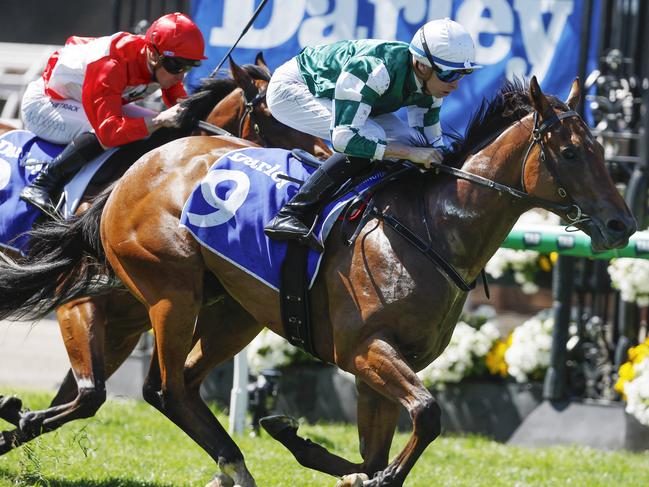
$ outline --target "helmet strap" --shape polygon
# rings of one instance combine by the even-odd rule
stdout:
[[[147,60],[152,71],[152,81],[157,82],[156,70],[162,65],[160,61],[161,57],[157,49],[153,44],[149,44],[147,51]]]
[[[423,28],[421,28],[420,31],[420,41],[422,45],[426,57],[431,64],[431,67],[435,66],[435,64],[433,60],[433,57],[427,44]]]

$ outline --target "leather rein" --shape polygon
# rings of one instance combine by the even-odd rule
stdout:
[[[538,111],[534,113],[534,126],[532,132],[532,139],[521,162],[521,190],[465,171],[438,163],[431,163],[436,173],[444,173],[499,192],[507,194],[519,200],[529,202],[544,209],[563,213],[570,222],[568,228],[591,219],[589,218],[568,194],[561,181],[556,160],[546,156],[546,149],[543,139],[552,127],[567,118],[574,117],[581,118],[577,112],[570,110],[550,117],[539,125]],[[432,235],[428,219],[427,210],[423,201],[423,191],[419,191],[421,195],[422,218],[427,234],[427,240],[423,239],[393,215],[379,210],[372,204],[368,203],[368,216],[376,217],[382,220],[390,227],[436,265],[450,279],[463,291],[467,292],[475,288],[476,281],[468,283],[451,264],[433,248]],[[525,168],[533,148],[537,143],[540,148],[540,160],[548,169],[555,182],[559,196],[563,199],[570,198],[569,204],[563,204],[535,196],[527,192],[524,181]],[[481,270],[486,295],[489,296],[488,286],[485,271]],[[403,171],[408,171],[416,167],[410,163]],[[403,173],[399,170],[394,176]],[[396,179],[391,176],[390,181]],[[376,191],[376,186],[371,190]],[[571,216],[573,210],[575,215]]]

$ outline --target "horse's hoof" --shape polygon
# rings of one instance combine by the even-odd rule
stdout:
[[[355,473],[353,474],[345,475],[339,480],[335,487],[363,487],[364,483],[370,479],[366,474],[362,473]]]
[[[0,396],[0,418],[1,418],[15,426],[19,426],[21,407],[22,409],[22,401],[18,397],[12,396]]]
[[[277,439],[278,435],[279,435],[290,430],[294,433],[297,431],[299,424],[294,418],[284,415],[274,415],[272,416],[268,416],[260,419],[259,423],[268,433],[272,437]]]
[[[32,412],[27,412],[22,414],[19,422],[18,427],[22,433],[32,436],[38,436],[42,431],[42,425],[45,418]]]
[[[0,456],[5,454],[12,450],[13,446],[11,441],[7,436],[7,432],[0,432]]]
[[[233,479],[228,475],[223,473],[219,473],[204,487],[235,487]]]

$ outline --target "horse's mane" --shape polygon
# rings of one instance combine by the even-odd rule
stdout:
[[[534,110],[529,93],[529,84],[519,79],[512,81],[506,81],[497,94],[490,100],[484,99],[478,109],[473,115],[463,136],[455,132],[444,134],[453,140],[452,149],[445,157],[444,163],[455,167],[460,167],[468,156],[478,150],[485,143],[501,133],[514,122],[521,119]],[[569,109],[565,104],[554,96],[545,95],[552,107],[564,111]]]
[[[225,76],[217,78],[206,78],[202,79],[199,86],[196,91],[182,102],[181,106],[185,108],[179,117],[178,123],[181,128],[191,130],[193,129],[197,121],[203,120],[220,101],[237,88],[237,83],[229,74]],[[257,80],[270,81],[270,74],[264,69],[254,64],[248,64],[240,66],[254,79]]]

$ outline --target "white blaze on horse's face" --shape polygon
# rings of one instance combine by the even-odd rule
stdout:
[[[199,227],[211,227],[223,224],[233,218],[236,212],[244,202],[250,190],[250,181],[247,175],[241,171],[220,169],[218,170],[210,171],[201,183],[201,193],[207,204],[214,208],[214,212],[202,215],[191,213],[186,214],[190,223]],[[229,190],[227,199],[220,198],[217,193],[217,185],[226,182],[233,182],[236,186]]]

